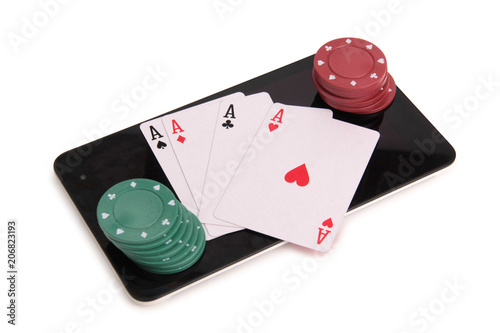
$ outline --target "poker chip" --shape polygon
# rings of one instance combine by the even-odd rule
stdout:
[[[343,38],[331,41],[323,45],[317,52],[314,58],[314,64],[312,76],[321,98],[329,105],[339,110],[359,114],[369,114],[381,111],[389,106],[395,97],[396,86],[393,79],[387,69],[387,61],[382,51],[374,44],[358,38]]]
[[[188,268],[197,262],[203,253],[205,246],[205,233],[198,218],[176,199],[172,192],[164,185],[155,181],[147,179],[133,179],[117,183],[102,195],[97,207],[97,217],[99,225],[107,238],[132,261],[145,270],[153,273],[164,274],[172,274]]]
[[[169,248],[175,248],[175,244],[179,241],[184,234],[187,227],[185,223],[183,223],[183,214],[179,214],[177,218],[179,222],[175,224],[180,227],[171,230],[168,234],[164,234],[161,238],[155,241],[150,244],[142,245],[118,244],[118,247],[125,250],[129,255],[133,256],[135,255],[140,257],[145,256],[153,255],[166,252]]]
[[[387,82],[380,90],[380,92],[371,99],[366,101],[351,99],[347,99],[336,96],[325,91],[318,85],[318,92],[322,99],[329,105],[337,109],[342,111],[360,114],[372,114],[383,110],[391,104],[395,96],[396,86],[392,77],[389,73]],[[316,82],[314,78],[313,79],[316,85]]]

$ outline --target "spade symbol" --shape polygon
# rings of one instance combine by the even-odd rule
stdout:
[[[159,149],[163,149],[168,145],[162,141],[159,141],[157,144],[157,148]]]

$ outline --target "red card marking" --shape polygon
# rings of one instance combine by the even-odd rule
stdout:
[[[326,230],[322,228],[318,228],[319,230],[318,238],[317,240],[317,244],[321,244],[327,236],[327,235],[332,232],[330,230]]]
[[[291,170],[287,173],[286,174],[284,178],[288,183],[291,183],[296,182],[298,186],[304,187],[304,186],[308,185],[309,181],[309,175],[305,164],[303,164]]]
[[[278,125],[273,123],[269,123],[268,127],[269,127],[270,132],[274,131],[275,130],[280,126]]]
[[[331,218],[330,218],[326,220],[321,224],[326,227],[331,228],[333,227],[333,222]]]

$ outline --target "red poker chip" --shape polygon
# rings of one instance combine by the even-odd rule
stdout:
[[[388,85],[384,90],[383,98],[376,102],[368,106],[361,107],[354,104],[353,105],[338,103],[334,100],[331,99],[331,95],[322,91],[318,91],[323,100],[329,105],[336,109],[347,112],[359,114],[370,114],[378,112],[385,109],[391,104],[394,99],[396,92],[396,85],[391,75],[388,75]]]
[[[388,74],[387,72],[380,81],[380,86],[374,87],[368,91],[362,92],[352,91],[347,93],[340,91],[333,86],[328,83],[322,82],[321,79],[315,70],[313,70],[313,79],[316,85],[320,85],[324,90],[331,94],[339,97],[339,98],[351,100],[354,102],[360,102],[369,100],[380,93],[380,88],[387,84],[388,78]]]
[[[362,101],[370,99],[374,96],[379,93],[381,87],[387,82],[387,78],[388,72],[385,73],[382,78],[377,81],[377,85],[370,87],[370,89],[361,89],[357,90],[355,89],[348,91],[344,91],[333,85],[329,82],[325,82],[317,72],[313,68],[313,76],[315,76],[318,83],[322,86],[324,90],[328,91],[329,93],[345,99],[349,99]]]
[[[335,104],[340,105],[362,107],[369,106],[377,102],[383,98],[385,94],[384,89],[388,88],[389,81],[387,77],[382,86],[374,95],[367,95],[361,98],[345,98],[341,96],[337,96],[329,91],[322,85],[318,81],[317,74],[313,71],[313,81],[317,88],[323,95],[327,95],[331,101],[335,101]]]
[[[385,56],[381,50],[372,43],[358,38],[345,38],[333,40],[325,44],[319,49],[314,58],[314,70],[318,76],[318,81],[324,86],[329,87],[329,91],[334,91],[336,95],[344,97],[356,98],[377,93],[381,86],[387,74],[387,64]]]
[[[389,84],[389,88],[387,88],[387,91],[384,99],[379,102],[368,107],[358,108],[355,109],[350,112],[354,112],[358,114],[370,114],[375,113],[381,111],[385,109],[391,104],[395,97],[396,91],[396,86],[392,76],[388,79],[390,80]]]

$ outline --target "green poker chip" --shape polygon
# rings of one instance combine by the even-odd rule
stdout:
[[[183,254],[176,257],[174,259],[170,264],[170,265],[178,267],[182,267],[192,262],[195,257],[196,259],[199,248],[203,249],[205,242],[205,235],[204,230],[200,229],[194,233],[194,237],[192,237],[192,241],[186,245],[186,250]],[[203,237],[203,241],[201,241],[201,237]]]
[[[180,237],[184,232],[186,225],[182,223],[177,223],[177,221],[182,221],[183,215],[184,214],[183,209],[180,209],[174,222],[173,223],[171,228],[168,233],[164,233],[163,236],[149,243],[141,244],[131,244],[121,243],[114,241],[114,244],[121,250],[132,254],[136,253],[139,255],[151,253],[160,252],[165,250],[165,245],[172,243],[173,236]]]
[[[184,263],[173,264],[168,267],[151,267],[142,265],[138,265],[148,271],[152,273],[159,274],[174,274],[186,270],[192,266],[200,259],[204,252],[206,242],[202,242],[200,247],[196,248],[192,250],[191,254]],[[203,238],[205,237],[203,229]]]
[[[161,260],[163,262],[149,263],[141,263],[139,264],[156,272],[173,273],[180,271],[181,268],[186,268],[192,266],[201,256],[204,250],[206,242],[205,241],[205,234],[204,230],[200,227],[194,234],[190,240],[190,243],[185,245],[187,250],[181,255],[173,257],[167,257]]]
[[[112,243],[130,259],[143,269],[149,272],[157,274],[174,274],[189,268],[200,259],[204,251],[206,243],[205,232],[198,218],[176,199],[174,195],[164,184],[148,179],[132,179],[116,184],[103,194],[97,206],[97,217],[99,225],[107,238]]]
[[[182,255],[180,254],[185,248],[185,247],[189,242],[196,228],[195,222],[187,218],[183,218],[178,223],[184,226],[183,231],[169,237],[165,243],[157,249],[144,251],[128,251],[129,254],[139,262],[152,264],[161,260],[175,256]]]
[[[119,183],[112,187],[102,196],[97,209],[97,215],[99,223],[106,236],[121,243],[132,244],[142,244],[151,242],[161,237],[168,232],[177,216],[179,205],[172,192],[164,185],[154,181],[146,179],[134,179]]]

